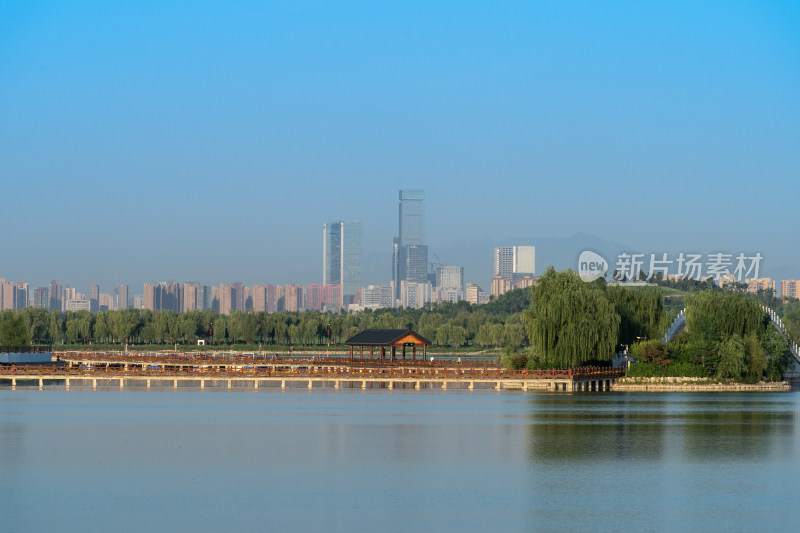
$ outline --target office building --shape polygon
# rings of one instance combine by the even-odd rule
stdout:
[[[462,266],[451,266],[443,265],[436,269],[436,280],[435,287],[442,289],[453,289],[461,293],[459,299],[463,299],[464,289],[465,291],[464,270]]]
[[[340,285],[342,297],[339,307],[345,306],[353,303],[356,292],[361,286],[363,275],[362,244],[362,221],[339,221],[323,225],[323,276],[322,285]]]
[[[129,294],[129,289],[128,285],[124,284],[122,285],[118,285],[117,292],[117,309],[127,309],[129,306],[129,300],[128,302]]]
[[[394,307],[394,289],[392,284],[385,284],[381,285],[371,285],[363,289],[362,290],[362,306],[369,309],[392,308]]]
[[[402,281],[422,283],[427,282],[428,248],[425,242],[424,190],[400,190],[398,212],[399,216],[398,235],[393,241],[392,250],[392,278],[396,292],[395,297],[400,298],[399,292]]]
[[[99,289],[99,285],[93,284],[90,287],[89,295],[90,307],[90,311],[93,313],[99,311],[99,296],[100,292]]]
[[[535,246],[504,246],[494,248],[494,275],[503,277],[510,280],[527,275],[533,276],[535,273]]]

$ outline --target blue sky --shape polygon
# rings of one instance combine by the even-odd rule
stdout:
[[[0,169],[4,226],[0,276],[41,285],[53,278],[85,288],[94,281],[110,292],[116,275],[139,293],[142,281],[179,280],[302,283],[321,282],[321,224],[338,219],[362,219],[367,282],[389,281],[392,237],[397,233],[397,189],[418,187],[426,191],[428,242],[447,263],[464,264],[468,278],[489,285],[492,245],[589,234],[642,251],[761,251],[766,271],[800,272],[796,214],[800,171],[800,9],[797,2],[299,2],[24,2],[5,2],[0,23]]]

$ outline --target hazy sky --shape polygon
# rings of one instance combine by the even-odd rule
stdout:
[[[137,294],[143,281],[321,283],[322,224],[338,219],[362,219],[368,283],[390,279],[391,240],[397,231],[397,190],[414,187],[426,190],[427,238],[432,250],[447,250],[447,263],[458,264],[478,246],[487,248],[485,264],[468,265],[467,276],[489,286],[492,243],[568,236],[584,232],[643,251],[761,251],[765,267],[800,267],[797,212],[800,168],[800,3],[779,1],[549,2],[369,2],[365,1],[207,2],[4,2],[0,19],[0,171],[3,223],[0,276],[41,285],[53,278],[85,289],[94,281],[110,292],[116,275]]]

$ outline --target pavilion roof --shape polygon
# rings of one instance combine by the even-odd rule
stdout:
[[[410,329],[367,329],[355,335],[346,341],[344,345],[353,346],[390,346],[407,336],[412,336],[417,340],[419,345],[431,345],[431,342]]]

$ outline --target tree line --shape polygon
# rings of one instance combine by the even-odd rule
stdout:
[[[630,350],[637,362],[628,374],[635,376],[677,376],[710,377],[752,382],[763,380],[776,381],[780,380],[791,356],[785,339],[774,327],[764,313],[759,300],[742,292],[702,291],[691,294],[687,302],[686,331],[679,333],[667,346],[656,340],[637,343]]]
[[[526,330],[531,343],[531,349],[526,359],[516,357],[508,363],[512,366],[526,366],[530,368],[566,368],[596,363],[605,364],[610,361],[619,346],[635,343],[638,339],[660,337],[667,326],[667,317],[664,308],[664,294],[661,289],[652,287],[623,287],[607,284],[602,279],[589,283],[583,282],[573,270],[558,272],[550,267],[531,290],[531,307],[524,314]]]
[[[484,347],[526,346],[528,342],[520,311],[529,304],[527,290],[519,289],[506,294],[487,304],[473,306],[466,302],[435,304],[422,309],[389,309],[337,314],[312,311],[298,312],[234,312],[225,317],[210,310],[183,312],[130,309],[91,313],[87,311],[63,312],[33,308],[0,312],[0,345],[49,344],[61,345],[116,344],[156,345],[195,344],[199,338],[216,345],[239,345],[310,346],[341,345],[350,337],[367,328],[413,329],[437,346],[458,347],[468,345]],[[3,337],[6,328],[10,333]]]

